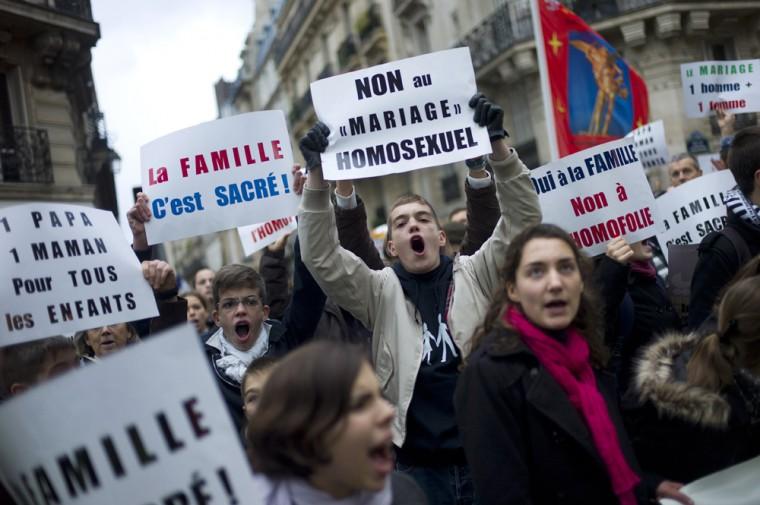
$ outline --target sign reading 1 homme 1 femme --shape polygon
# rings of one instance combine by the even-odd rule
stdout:
[[[253,479],[232,422],[197,341],[195,329],[185,324],[105,358],[99,364],[74,370],[5,402],[0,407],[0,430],[4,435],[0,450],[0,478],[19,504],[143,505],[264,504],[262,485]]]
[[[492,152],[486,128],[477,126],[473,119],[473,111],[467,103],[477,90],[469,49],[464,47],[418,56],[344,74],[311,83],[311,93],[317,117],[330,128],[330,144],[321,157],[325,178],[331,180],[356,179],[410,171],[421,168],[451,163]]]
[[[752,60],[720,61],[710,61],[682,64],[681,71],[685,108],[688,117],[705,117],[714,114],[714,110],[720,110],[740,113],[760,111],[760,59]]]
[[[65,204],[31,203],[0,209],[0,242],[4,256],[0,262],[0,347],[36,339],[112,324],[152,317],[158,314],[153,292],[143,276],[139,262],[125,238],[112,213],[92,208]]]
[[[658,239],[667,258],[667,246],[671,244],[679,245],[694,244],[699,244],[703,238],[712,232],[722,230],[726,220],[726,209],[724,202],[726,193],[737,185],[730,170],[721,171],[710,173],[689,181],[660,196],[656,201],[659,216],[658,225],[659,230]]]
[[[558,225],[568,231],[582,250],[592,256],[605,252],[608,241],[621,236],[631,243],[656,235],[656,223],[655,201],[632,140],[628,138],[606,143],[557,160],[532,171],[531,178],[539,198],[544,222]]]
[[[238,115],[209,122],[175,132],[153,141],[141,148],[142,189],[150,199],[152,218],[145,226],[148,240],[151,244],[203,234],[296,214],[299,198],[291,191],[290,174],[293,163],[292,151],[283,111],[263,111]]]

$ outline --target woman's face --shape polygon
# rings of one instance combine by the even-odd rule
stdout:
[[[257,372],[248,374],[244,379],[243,394],[244,403],[243,408],[246,419],[249,423],[255,413],[265,384],[274,368],[273,366]]]
[[[313,485],[339,499],[364,490],[373,491],[381,490],[394,466],[391,425],[395,410],[381,395],[378,382],[370,365],[365,362],[362,366],[353,386],[350,399],[350,409],[343,422],[338,425],[328,437],[331,449],[329,463],[314,469],[311,479]]]
[[[200,334],[206,331],[207,327],[208,313],[203,304],[197,297],[190,295],[186,295],[185,297],[187,301],[187,320],[195,326],[197,332]]]
[[[120,323],[87,330],[86,336],[86,340],[98,358],[120,349],[126,346],[132,332],[125,323]]]
[[[514,284],[507,284],[507,293],[511,301],[520,304],[525,315],[532,323],[542,328],[552,330],[561,330],[567,328],[576,316],[584,287],[579,268],[572,249],[564,241],[554,238],[536,238],[528,241],[524,248]]]

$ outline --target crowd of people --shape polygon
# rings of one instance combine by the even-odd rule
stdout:
[[[727,228],[707,236],[700,245],[687,321],[670,304],[654,241],[611,240],[604,255],[588,259],[565,230],[543,220],[530,173],[508,141],[501,108],[479,93],[469,101],[474,122],[487,129],[493,154],[467,161],[466,208],[456,209],[442,225],[435,209],[421,195],[401,195],[389,209],[384,250],[378,251],[368,231],[366,208],[351,181],[340,181],[332,188],[322,175],[320,156],[328,145],[329,128],[318,122],[299,143],[307,171],[294,170],[293,190],[302,195],[292,258],[285,254],[284,238],[266,248],[259,269],[237,264],[195,272],[192,291],[178,294],[175,268],[153,257],[144,232],[151,215],[147,197],[141,193],[127,215],[143,275],[154,291],[159,310],[158,317],[84,330],[71,339],[58,336],[3,348],[0,354],[0,386],[6,399],[67,371],[97,362],[172,325],[187,321],[195,328],[220,391],[251,462],[252,476],[263,484],[266,504],[457,504],[645,504],[667,497],[686,505],[693,501],[681,491],[682,485],[760,454],[760,211],[760,127],[745,128],[727,139],[722,168],[730,168],[738,185],[726,198]],[[693,158],[677,155],[670,167],[673,187],[702,174]]]

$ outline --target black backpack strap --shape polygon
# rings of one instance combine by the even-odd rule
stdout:
[[[738,261],[740,266],[748,262],[753,257],[746,242],[739,232],[734,227],[726,226],[721,232],[732,244],[738,256]]]

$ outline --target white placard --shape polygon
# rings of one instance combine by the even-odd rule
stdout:
[[[760,501],[760,485],[758,485],[758,477],[760,473],[760,456],[702,478],[683,487],[679,490],[688,496],[698,505],[757,505]],[[669,499],[661,499],[660,504],[665,505],[679,505],[679,502]]]
[[[421,168],[452,163],[492,152],[486,128],[477,126],[473,119],[473,111],[467,103],[476,92],[476,84],[469,49],[464,47],[418,56],[344,74],[311,83],[311,93],[317,117],[331,129],[330,145],[322,155],[322,167],[326,178],[331,180],[356,179],[409,171]]]
[[[721,61],[705,61],[680,65],[683,88],[685,110],[688,117],[704,117],[714,114],[716,109],[728,112],[741,113],[760,111],[760,59],[751,60]]]
[[[697,160],[700,170],[702,170],[703,175],[709,174],[717,171],[714,162],[719,161],[720,159],[720,153],[706,153],[702,154],[696,155]]]
[[[277,219],[266,222],[237,228],[245,256],[248,256],[274,242],[280,238],[287,235],[297,230],[297,224],[295,216],[286,218]]]
[[[3,257],[0,263],[0,318],[0,347],[17,343],[105,325],[130,321],[156,316],[158,312],[152,290],[143,277],[139,262],[124,236],[112,213],[88,207],[64,204],[30,203],[0,209],[0,240]]]
[[[726,211],[724,203],[724,195],[736,185],[733,175],[728,169],[701,176],[691,180],[665,193],[656,199],[656,206],[658,210],[658,240],[667,258],[667,246],[672,243],[677,245],[698,244],[708,234],[714,231],[722,230],[726,219]]]
[[[16,495],[17,503],[168,505],[207,503],[263,503],[262,493],[253,480],[234,427],[199,345],[195,330],[188,324],[104,358],[101,363],[76,370],[8,401],[0,405],[0,430],[4,435],[0,450],[0,475],[7,489]]]
[[[141,165],[143,190],[149,197],[153,217],[145,226],[148,240],[151,244],[233,228],[297,213],[298,198],[291,190],[290,172],[294,161],[283,111],[263,111],[236,115],[181,130],[155,140],[141,148]]]
[[[543,222],[555,224],[568,231],[582,250],[592,256],[605,252],[607,243],[618,236],[623,236],[630,243],[656,235],[656,212],[654,198],[633,144],[633,139],[627,138],[599,145],[550,163],[532,171],[531,178],[539,198],[543,216]]]
[[[644,125],[630,132],[626,137],[632,137],[634,140],[634,145],[642,165],[645,169],[649,169],[664,165],[668,163],[670,157],[665,136],[664,125],[662,119],[654,122]]]

